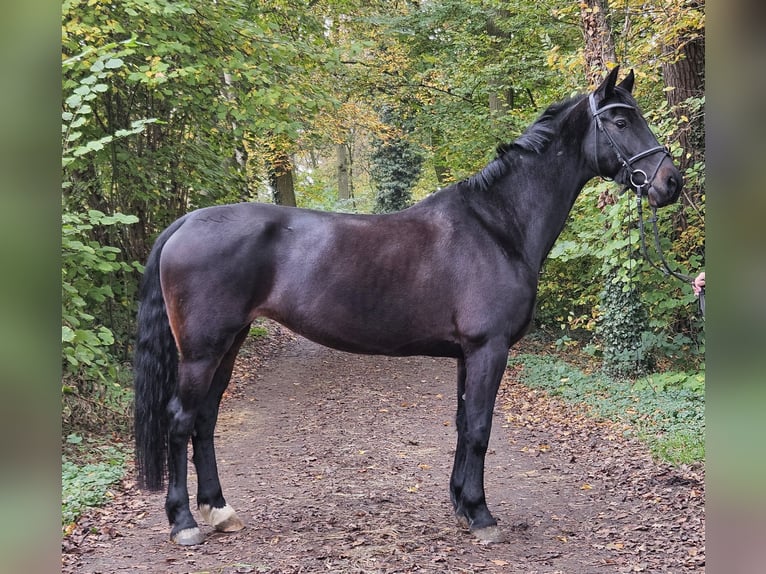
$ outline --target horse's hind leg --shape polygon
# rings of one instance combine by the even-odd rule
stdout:
[[[209,389],[220,360],[220,354],[216,357],[209,356],[195,360],[183,359],[179,362],[177,392],[168,405],[170,419],[168,437],[168,490],[165,505],[166,513],[171,526],[171,538],[174,542],[184,545],[200,544],[204,538],[191,514],[187,484],[187,451],[189,439],[195,427],[197,412]]]
[[[249,326],[241,331],[222,360],[214,376],[208,396],[198,411],[193,438],[193,460],[197,471],[198,481],[197,503],[200,513],[209,525],[222,532],[234,532],[243,528],[244,524],[233,509],[224,499],[217,468],[214,445],[214,431],[217,420],[220,402],[223,394],[228,385],[239,348],[249,332]]]

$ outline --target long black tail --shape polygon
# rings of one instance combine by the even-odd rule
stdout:
[[[166,242],[183,223],[186,217],[182,217],[165,229],[157,239],[147,260],[139,294],[139,305],[134,360],[134,411],[135,459],[139,487],[151,490],[163,489],[167,463],[168,419],[167,406],[176,386],[178,367],[178,353],[170,327],[160,283],[159,263],[162,250]]]

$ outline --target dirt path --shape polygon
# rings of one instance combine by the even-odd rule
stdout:
[[[294,339],[254,369],[255,350],[246,345],[219,419],[217,439],[219,466],[226,498],[248,525],[239,533],[224,535],[209,531],[205,544],[190,548],[170,544],[161,494],[137,493],[129,479],[111,506],[83,518],[80,531],[64,546],[63,571],[88,573],[143,572],[290,573],[499,572],[533,574],[540,573],[704,572],[704,478],[700,469],[675,469],[654,464],[640,445],[624,440],[612,425],[596,422],[506,378],[498,403],[487,461],[486,484],[489,506],[507,533],[509,542],[490,546],[480,544],[459,527],[452,514],[447,490],[454,446],[454,361],[425,358],[396,359],[349,355],[326,349],[302,339]],[[189,491],[196,492],[192,475]]]

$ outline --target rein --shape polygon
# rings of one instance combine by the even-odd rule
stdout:
[[[652,218],[647,221],[652,224],[656,251],[659,257],[661,265],[652,260],[648,252],[643,214],[642,203],[643,190],[650,187],[665,157],[670,157],[670,153],[666,147],[659,145],[638,153],[630,157],[626,155],[604,126],[599,114],[611,109],[620,108],[636,110],[633,105],[622,103],[612,103],[597,109],[594,94],[589,95],[589,103],[592,116],[596,123],[596,141],[595,146],[598,150],[598,136],[600,132],[605,135],[619,162],[629,175],[630,185],[625,188],[632,187],[636,190],[638,220],[642,253],[651,266],[666,275],[670,275],[688,284],[693,284],[694,278],[684,274],[673,271],[668,264],[661,247],[658,227],[657,208],[652,206]],[[656,153],[663,153],[650,178],[642,169],[633,168],[632,163]],[[704,286],[699,295],[700,309],[704,317],[705,309]],[[600,175],[597,151],[594,155],[597,171]]]

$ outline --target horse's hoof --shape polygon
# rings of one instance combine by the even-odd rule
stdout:
[[[459,512],[455,512],[455,516],[460,526],[466,529],[470,529],[470,524],[468,518],[463,514]]]
[[[198,527],[194,527],[192,528],[184,529],[171,536],[171,540],[177,544],[187,546],[201,544],[204,540],[204,536]]]
[[[199,506],[199,510],[206,522],[220,532],[234,532],[244,529],[244,522],[239,518],[234,509],[227,504],[221,508],[216,508],[204,504]]]
[[[505,542],[506,538],[502,530],[496,525],[486,527],[477,529],[471,531],[474,536],[483,544],[492,544]]]

